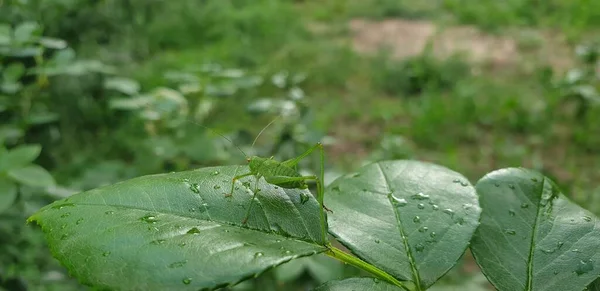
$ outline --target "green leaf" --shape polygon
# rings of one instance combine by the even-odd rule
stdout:
[[[4,155],[0,156],[0,172],[6,170],[20,168],[34,161],[39,155],[41,151],[41,146],[36,144],[32,144],[30,145],[22,145],[12,149]]]
[[[356,255],[401,280],[408,280],[420,286],[416,290],[423,289],[431,285],[451,268],[464,252],[477,226],[481,210],[478,205],[476,192],[465,177],[444,167],[422,162],[397,160],[374,163],[364,166],[357,173],[340,177],[327,188],[325,205],[333,211],[329,216],[330,232]]]
[[[14,40],[22,44],[31,42],[41,34],[41,27],[35,22],[27,21],[29,22],[24,22],[20,23],[15,27],[14,32]]]
[[[116,91],[122,93],[129,95],[135,95],[139,93],[140,89],[140,85],[137,81],[127,78],[115,77],[106,80],[103,86],[107,89],[111,89]]]
[[[232,177],[246,172],[247,166],[209,167],[185,172],[144,176],[78,194],[44,207],[28,219],[41,225],[54,256],[68,268],[71,274],[83,283],[108,289],[133,290],[194,290],[229,285],[257,275],[268,269],[293,259],[325,251],[325,239],[321,234],[319,204],[307,190],[279,188],[260,180],[258,194],[246,225],[241,224],[253,194],[246,186],[254,188],[254,176],[237,180],[232,197],[224,197],[230,190]]]
[[[382,291],[393,291],[402,290],[402,289],[383,281],[373,278],[351,278],[337,281],[331,281],[324,284],[313,290],[316,291],[338,291],[359,290]]]
[[[12,28],[7,24],[0,24],[0,46],[6,46],[10,45],[12,37]]]
[[[7,172],[8,176],[16,181],[29,186],[38,187],[51,187],[55,185],[55,182],[52,176],[43,168],[37,165],[33,164],[22,168],[11,169]]]
[[[473,239],[471,249],[483,272],[498,290],[581,290],[600,275],[600,220],[589,212],[568,200],[551,180],[534,171],[520,168],[509,168],[492,172],[481,179],[476,186],[483,210],[481,224]]]
[[[17,196],[17,185],[13,182],[5,178],[0,177],[0,214],[7,210],[11,206],[12,206]]]

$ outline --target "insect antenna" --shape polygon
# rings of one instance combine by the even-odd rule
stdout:
[[[281,115],[279,115],[275,118],[264,127],[258,134],[255,138],[251,145],[252,149],[253,148],[258,139],[267,128],[271,125],[278,119],[283,116]]]

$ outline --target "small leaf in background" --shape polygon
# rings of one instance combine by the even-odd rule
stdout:
[[[22,44],[33,42],[34,38],[38,37],[41,32],[41,28],[36,22],[26,21],[28,22],[23,22],[17,25],[14,30],[14,40],[19,43]]]
[[[12,149],[6,153],[0,156],[0,172],[5,171],[11,169],[21,168],[26,165],[32,163],[39,155],[41,151],[41,146],[36,144],[30,145],[22,145]]]
[[[0,214],[7,210],[11,206],[12,206],[17,196],[17,185],[12,181],[4,177],[0,177]]]
[[[551,180],[534,171],[520,168],[508,168],[489,173],[478,182],[476,186],[483,211],[481,224],[473,238],[471,248],[477,262],[492,284],[499,290],[543,290],[580,291],[600,275],[600,221],[596,216],[568,200]]]
[[[12,30],[9,24],[0,24],[0,46],[6,46],[10,45],[12,37]]]
[[[114,90],[121,93],[129,95],[134,95],[139,94],[141,86],[137,81],[128,78],[116,77],[107,79],[104,83],[105,88],[110,90]]]
[[[55,185],[54,178],[43,168],[37,165],[33,164],[20,168],[12,169],[8,170],[7,175],[14,180],[18,182],[29,186],[38,187],[51,187]]]
[[[257,275],[271,268],[296,258],[313,255],[325,251],[319,218],[320,205],[306,190],[279,188],[262,181],[258,184],[260,191],[251,210],[247,225],[242,224],[253,193],[248,187],[254,187],[254,177],[237,180],[232,197],[225,197],[231,186],[232,177],[248,170],[247,166],[208,167],[184,172],[144,176],[77,194],[42,208],[29,219],[41,225],[51,249],[56,257],[83,283],[107,289],[136,290],[195,290],[229,285]]]
[[[437,165],[414,161],[398,160],[373,163],[360,168],[358,172],[339,178],[328,186],[325,195],[325,204],[334,212],[329,215],[330,232],[343,244],[359,257],[403,281],[407,280],[420,285],[422,289],[430,286],[455,265],[467,247],[472,235],[476,229],[481,211],[474,188],[465,177],[458,173]]]
[[[46,37],[42,37],[39,39],[39,43],[43,46],[50,49],[54,49],[58,50],[65,49],[67,46],[67,42],[61,39],[55,38]]]
[[[314,291],[343,291],[356,290],[385,291],[399,291],[404,290],[399,288],[384,281],[378,279],[372,278],[350,278],[343,280],[335,281],[331,281],[324,284],[315,289]]]
[[[3,81],[6,82],[16,82],[24,75],[25,71],[25,66],[21,63],[12,63],[4,68],[2,72]]]

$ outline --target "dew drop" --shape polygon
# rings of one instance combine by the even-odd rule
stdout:
[[[514,190],[515,188],[516,187],[512,184],[509,184],[509,188]]]
[[[197,210],[193,207],[189,209],[189,212],[194,212]]]
[[[587,222],[591,222],[592,220],[593,219],[589,216],[584,216],[583,219],[584,220]]]
[[[511,235],[515,235],[516,233],[516,231],[511,229],[506,229],[503,231],[507,234]]]
[[[334,186],[333,188],[332,186],[332,191],[340,192],[338,191],[340,191],[340,187],[338,186]]]
[[[284,253],[288,255],[292,253],[291,252],[290,250],[286,250]]]
[[[424,250],[425,246],[422,244],[420,243],[415,246],[415,250],[418,252],[422,252]]]
[[[380,243],[380,240],[379,239],[375,239],[374,242],[378,244]]]
[[[280,243],[283,241],[280,239],[276,239],[275,241],[276,243]]]
[[[560,271],[556,270],[552,272],[554,273],[552,274],[557,275],[559,272]]]
[[[63,234],[60,239],[62,240],[66,240],[68,237],[68,235],[67,234]]]
[[[56,205],[51,208],[54,209],[59,209],[59,210],[64,208],[67,207],[73,207],[76,205],[73,203],[64,203],[62,204]]]
[[[186,245],[186,243],[185,242],[182,242],[178,245],[181,247],[187,246]]]
[[[434,204],[433,206],[432,204],[432,209],[434,210],[438,210],[439,208],[439,206]]]
[[[353,178],[357,178],[361,176],[361,174],[359,173],[357,173],[352,176]]]
[[[254,254],[255,259],[256,258],[264,256],[264,253],[260,252],[258,252]]]
[[[65,213],[60,216],[61,218],[65,218],[70,216],[70,212],[67,212]]]
[[[304,193],[301,193],[300,196],[300,200],[301,204],[304,204],[309,201],[309,197],[308,194]]]
[[[495,182],[494,185],[496,187],[500,187],[500,184],[497,182]]]
[[[465,187],[469,185],[469,183],[468,182],[464,182],[464,181],[460,183],[461,185],[461,186]]]
[[[212,175],[216,175],[215,176],[220,174],[220,172],[219,171],[216,171],[212,172]]]
[[[453,183],[461,183],[461,180],[459,179],[455,179],[454,178]]]
[[[62,226],[59,228],[64,229],[67,227],[67,224],[62,224],[64,225],[60,225]]]
[[[413,195],[412,194],[411,198],[417,200],[426,200],[430,198],[430,196],[421,192],[418,193]]]
[[[115,213],[114,211],[106,211],[105,214],[107,215],[111,215]]]
[[[77,225],[81,224],[84,220],[85,219],[81,218],[76,221],[76,225]]]
[[[521,206],[521,208],[525,209],[529,207],[529,204],[525,203],[522,203]]]
[[[422,233],[423,233],[427,231],[428,231],[428,227],[424,226],[422,227],[421,227],[417,230]]]
[[[426,206],[422,203],[419,203],[417,206],[417,208],[422,209],[426,208],[424,207]]]
[[[464,218],[462,217],[461,217],[457,219],[456,223],[459,225],[463,225],[465,222]]]
[[[585,274],[593,270],[594,268],[593,262],[592,259],[588,259],[587,261],[581,260],[575,271],[575,272],[578,276],[581,275]]]
[[[453,210],[448,208],[449,209],[444,209],[443,212],[451,216],[452,217],[454,216],[454,212]]]
[[[154,245],[159,245],[164,243],[165,242],[167,241],[163,239],[157,239],[159,240],[155,240],[150,243]]]
[[[110,251],[106,251],[102,253],[102,256],[107,257],[112,253]]]
[[[564,242],[559,242],[561,241],[557,242],[557,249],[560,249],[564,244]]]
[[[215,189],[219,189],[222,187],[219,185],[214,185],[213,188]]]
[[[402,198],[396,197],[392,195],[393,201],[396,206],[400,206],[401,207],[406,206],[408,203],[406,199]]]
[[[197,183],[194,183],[189,186],[191,187],[189,187],[192,192],[196,193],[200,193],[199,186]]]
[[[511,209],[508,211],[509,215],[514,217],[516,214],[517,213],[513,210]]]
[[[471,204],[463,204],[463,206],[462,206],[464,210],[469,210],[474,206]]]
[[[538,179],[534,177],[530,179],[532,180],[530,181],[537,182],[538,182]]]
[[[550,254],[555,252],[557,250],[553,249],[544,249],[541,251],[545,254]]]
[[[187,178],[183,178],[185,179],[182,179],[182,181],[187,183],[187,182],[191,181]]]
[[[421,219],[419,216],[415,216],[413,219],[413,222],[416,223],[420,223]]]
[[[194,227],[192,228],[186,232],[188,233],[186,234],[199,234],[200,232],[200,230],[198,228]]]
[[[582,251],[576,248],[576,249],[571,250],[571,252],[580,253],[582,253]]]
[[[178,268],[182,267],[186,264],[187,264],[188,261],[186,260],[182,261],[180,261],[172,263],[167,266],[170,268]]]
[[[430,235],[431,238],[435,238],[437,235],[437,233],[435,232],[431,232]]]
[[[158,222],[158,218],[157,220],[156,216],[152,215],[149,215],[145,216],[139,219],[145,222],[154,224],[154,223]]]
[[[191,284],[192,279],[190,278],[185,278],[182,280],[183,284],[187,285]]]

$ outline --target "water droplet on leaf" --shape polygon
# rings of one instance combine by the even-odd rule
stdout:
[[[191,284],[192,279],[190,278],[185,278],[182,280],[183,284],[187,285]]]
[[[187,262],[187,260],[183,260],[185,261],[180,261],[169,264],[168,268],[179,268],[184,266]]]
[[[199,186],[197,183],[194,183],[189,186],[191,187],[189,187],[192,192],[196,193],[200,193]]]
[[[425,207],[425,205],[421,203],[420,203],[416,206],[420,209],[424,209]]]
[[[219,185],[214,185],[213,188],[215,189],[219,189],[222,187]]]
[[[448,208],[449,209],[444,209],[443,212],[451,216],[452,217],[454,216],[454,212],[453,210]]]
[[[516,214],[517,213],[513,210],[511,209],[508,211],[509,215],[514,217]]]
[[[60,216],[61,218],[65,218],[70,216],[70,212],[67,212],[65,213]]]
[[[516,187],[512,184],[509,184],[509,188],[514,190],[515,188]]]
[[[421,219],[419,216],[415,216],[413,219],[413,222],[416,223],[420,223]]]
[[[529,207],[529,204],[525,203],[522,203],[521,206],[521,208],[525,209]]]
[[[67,226],[67,224],[63,224],[62,226],[61,224],[61,229],[65,229]]]
[[[60,239],[62,240],[66,240],[68,237],[68,235],[67,234],[63,234]]]
[[[194,227],[187,231],[188,234],[199,234],[200,232],[200,230],[198,228]]]
[[[407,199],[396,197],[392,195],[393,201],[396,206],[400,206],[401,207],[405,206],[409,203],[405,200]]]
[[[110,251],[106,251],[102,253],[102,256],[107,257],[112,253]]]
[[[428,227],[424,226],[422,227],[421,227],[417,230],[422,233],[428,231]]]
[[[578,275],[582,275],[587,273],[593,270],[594,268],[593,262],[592,259],[588,259],[587,261],[581,260],[575,271],[576,274]]]
[[[588,222],[591,222],[592,220],[593,219],[589,216],[584,216],[583,219],[584,220]]]
[[[412,194],[411,198],[417,200],[426,200],[430,198],[430,196],[421,192],[418,193],[413,195]]]
[[[145,222],[154,224],[154,223],[158,222],[158,218],[157,220],[156,216],[152,215],[149,215],[145,216],[139,219]]]
[[[511,229],[506,229],[503,231],[507,234],[511,235],[515,235],[516,233],[516,231]]]
[[[84,220],[85,219],[81,218],[76,221],[76,225],[77,225],[81,224]]]
[[[220,172],[219,171],[216,171],[212,172],[212,175],[219,175]]]
[[[260,252],[258,252],[254,254],[255,259],[256,258],[264,256],[264,253]]]
[[[157,239],[159,240],[155,240],[150,243],[154,245],[159,245],[164,243],[166,240],[162,239]]]
[[[435,233],[437,232],[431,232],[430,235],[431,238],[435,238],[437,234]]]
[[[418,252],[422,252],[424,250],[425,246],[422,244],[420,243],[415,246],[415,250]]]
[[[432,204],[432,209],[434,210],[438,210],[439,208],[439,206],[434,204],[433,206]]]
[[[374,243],[380,243],[380,240],[378,239],[373,240],[376,242]]]
[[[106,211],[105,214],[110,215],[116,213],[113,211]]]

